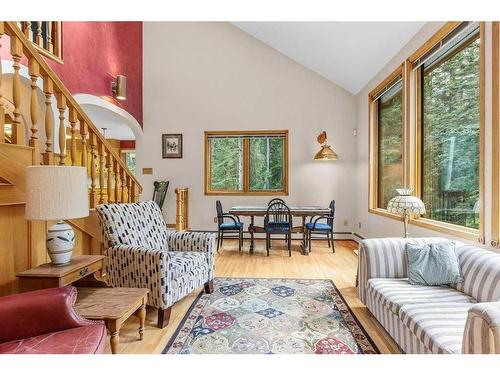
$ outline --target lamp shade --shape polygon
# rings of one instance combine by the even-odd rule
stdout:
[[[402,215],[406,214],[409,215],[422,215],[426,212],[424,203],[417,197],[411,195],[412,190],[408,189],[396,189],[400,195],[394,197],[388,202],[387,211],[390,213]]]
[[[314,160],[338,160],[338,155],[332,150],[330,146],[325,144],[321,146],[321,150],[316,153],[314,157]]]
[[[79,218],[89,216],[89,211],[86,167],[66,166],[27,166],[26,195],[26,206],[25,217],[29,220],[59,220]]]

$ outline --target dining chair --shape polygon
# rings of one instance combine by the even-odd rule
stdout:
[[[154,190],[152,200],[156,203],[157,203],[161,210],[163,206],[166,195],[169,185],[169,181],[155,181],[154,184]]]
[[[238,233],[239,247],[239,251],[241,251],[243,243],[243,224],[240,220],[238,215],[234,215],[224,212],[220,200],[216,200],[217,223],[218,227],[217,246],[217,251],[219,251],[219,247],[223,245],[224,233]],[[230,219],[230,221],[225,222],[224,219]]]
[[[312,233],[326,234],[329,249],[331,246],[333,249],[333,253],[335,253],[335,245],[333,235],[333,224],[335,212],[335,200],[332,200],[329,206],[330,213],[326,215],[315,216],[311,217],[310,221],[305,225],[306,236],[306,244],[309,248],[309,252],[311,252],[311,247]],[[319,222],[323,220],[327,221],[321,224],[321,222]]]
[[[268,207],[274,203],[280,202],[278,203],[286,204],[284,200],[280,198],[274,198],[269,201],[267,207],[268,205]],[[285,241],[288,241],[288,235],[285,235]]]
[[[286,204],[284,200],[280,198],[275,198],[271,199],[268,203],[268,207],[272,204],[277,202],[281,203]]]
[[[271,236],[275,234],[284,234],[288,245],[289,256],[291,256],[291,242],[292,220],[292,216],[289,207],[285,203],[277,201],[268,206],[264,220],[264,225],[266,233],[266,246],[267,256],[269,256],[269,252],[271,245]]]

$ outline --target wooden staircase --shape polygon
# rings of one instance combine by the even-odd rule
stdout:
[[[60,79],[49,66],[22,30],[24,23],[0,21],[0,45],[9,38],[13,66],[12,93],[12,122],[10,134],[5,133],[5,110],[0,92],[0,295],[17,292],[16,273],[47,261],[45,246],[45,232],[52,223],[38,222],[29,222],[24,219],[25,185],[25,168],[29,165],[69,165],[86,167],[88,176],[89,202],[91,213],[88,218],[68,221],[75,229],[76,237],[75,254],[92,254],[101,252],[100,230],[94,208],[99,203],[115,203],[136,202],[142,190],[140,183],[128,169],[123,161],[101,134],[96,126],[83,110]],[[31,82],[30,98],[23,98],[20,71],[21,63],[27,65]],[[21,116],[21,107],[29,109],[29,122]],[[54,121],[52,102],[57,103],[58,121]],[[43,98],[39,98],[39,79],[43,85]],[[0,60],[0,90],[2,87],[2,73]],[[39,99],[43,99],[44,108],[39,108]],[[58,138],[54,139],[55,125],[58,130]],[[40,139],[46,140],[42,145]],[[56,147],[60,152],[54,153]]]

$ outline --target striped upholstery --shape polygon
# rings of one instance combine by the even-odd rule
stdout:
[[[399,315],[395,314],[379,301],[375,300],[369,293],[367,296],[367,306],[369,310],[396,342],[404,353],[413,354],[425,354],[430,352],[423,343],[418,340],[417,338],[401,320]]]
[[[490,251],[456,241],[456,251],[464,278],[464,282],[448,287],[425,287],[411,286],[403,279],[407,277],[407,264],[405,244],[410,241],[416,244],[444,241],[442,238],[422,238],[416,239],[387,238],[365,240],[360,244],[358,260],[358,292],[361,300],[406,353],[500,353],[500,255]]]
[[[464,278],[464,282],[457,285],[457,289],[476,298],[480,302],[494,302],[500,300],[500,256],[496,253],[470,245],[457,243],[456,250],[459,260]]]
[[[500,302],[494,302],[492,303],[480,303],[476,304],[469,310],[467,322],[465,329],[462,351],[464,353],[477,353],[500,354]]]
[[[160,209],[154,201],[145,202],[128,204],[113,204],[99,205],[97,208],[105,240],[106,252],[105,270],[107,274],[109,285],[116,287],[133,287],[148,288],[150,292],[147,303],[162,310],[166,308],[214,278],[215,234],[198,232],[179,232],[167,231]]]
[[[434,303],[410,304],[402,306],[400,313],[400,318],[403,322],[417,338],[420,341],[433,353],[440,354],[445,353],[460,354],[468,310],[474,305],[470,303],[456,303],[438,302]]]
[[[383,238],[381,239],[367,239],[362,241],[359,248],[358,257],[358,291],[361,301],[366,304],[366,290],[368,280],[372,278],[407,278],[407,262],[405,250],[405,246],[406,242],[411,241],[412,243],[422,245],[426,243],[444,241],[442,238]]]
[[[473,303],[476,302],[473,298],[450,287],[442,286],[433,286],[411,285],[407,279],[392,279],[377,278],[368,280],[368,293],[372,295],[375,299],[391,310],[394,314],[398,314],[400,307],[407,304],[420,303],[443,302]]]

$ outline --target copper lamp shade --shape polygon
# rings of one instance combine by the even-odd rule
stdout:
[[[322,160],[329,161],[338,160],[338,156],[331,148],[327,143],[327,135],[325,131],[324,131],[318,135],[317,140],[320,145],[321,145],[321,149],[315,154],[314,159],[315,160]]]

